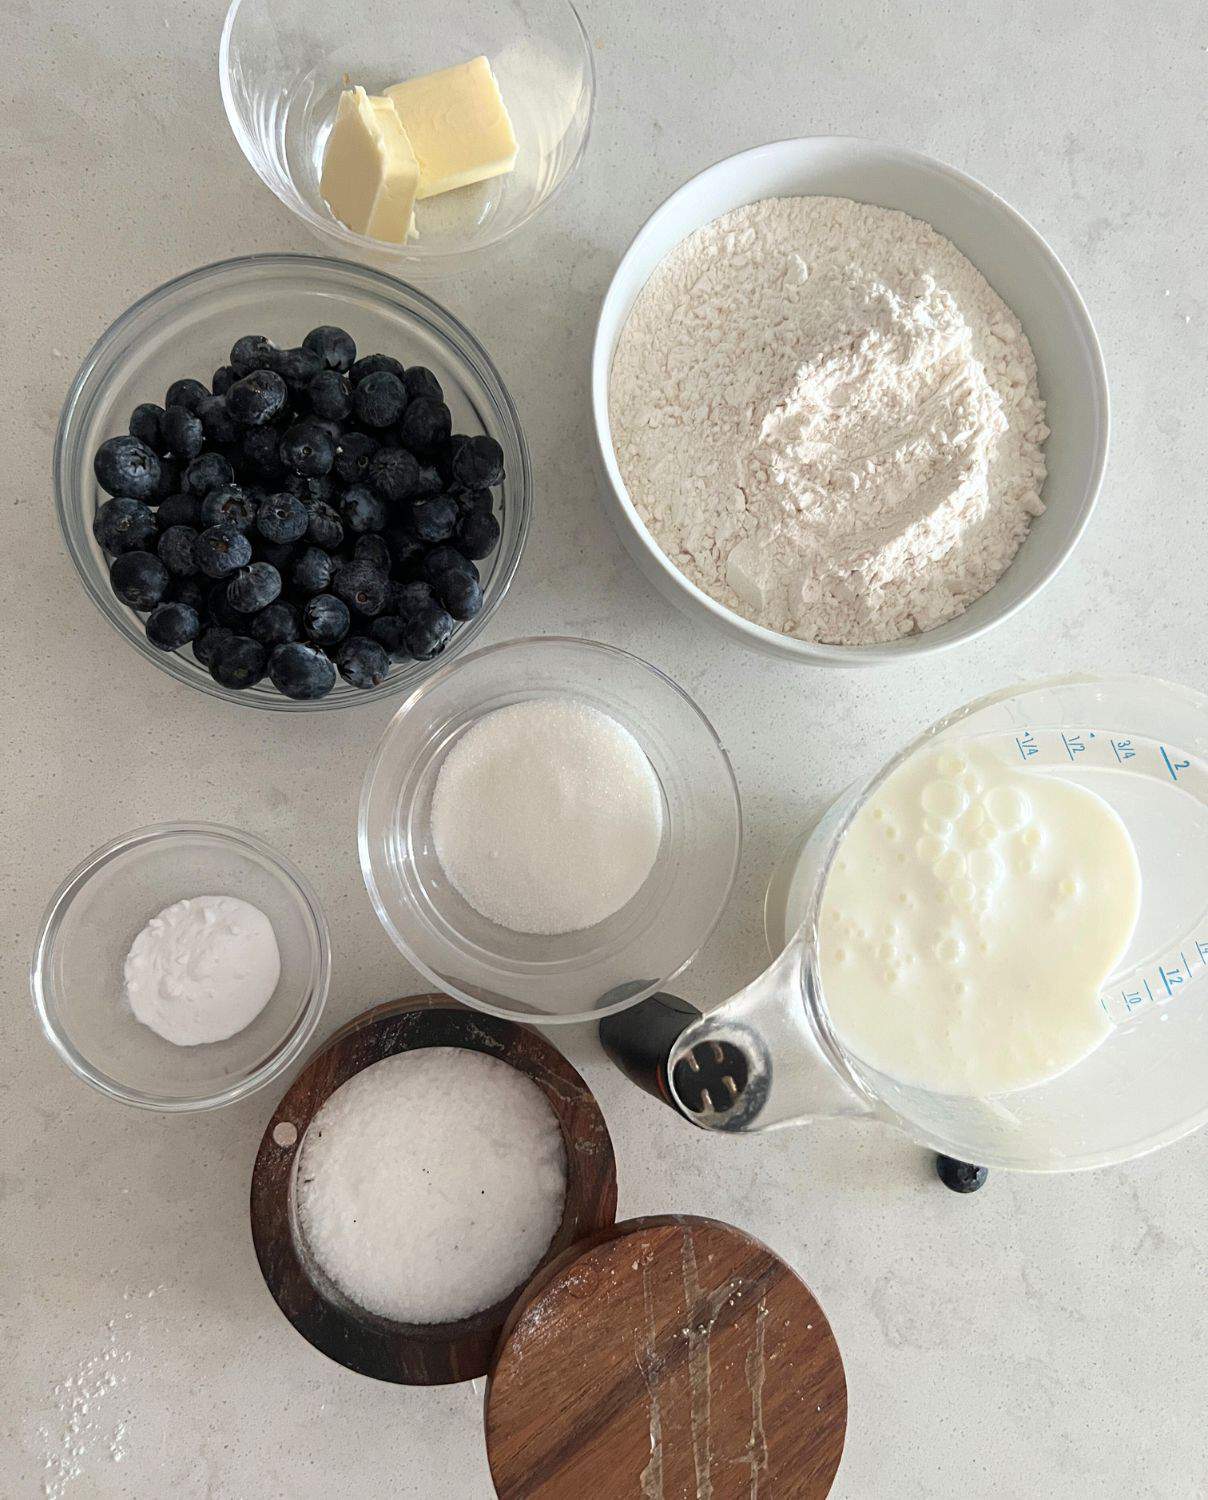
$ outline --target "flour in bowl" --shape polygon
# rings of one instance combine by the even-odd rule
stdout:
[[[634,506],[658,545],[680,571],[715,600],[762,627],[803,639],[850,645],[884,642],[934,627],[960,614],[1003,575],[1043,506],[1045,420],[1032,351],[1017,319],[966,257],[929,225],[900,213],[836,197],[769,199],[732,211],[692,234],[661,262],[636,301],[616,347],[610,381],[610,418],[617,461]]]

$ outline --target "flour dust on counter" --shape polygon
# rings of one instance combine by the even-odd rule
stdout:
[[[566,1184],[566,1158],[558,1121],[534,1082],[498,1059],[456,1047],[431,1047],[396,1054],[365,1068],[335,1091],[310,1123],[296,1161],[295,1198],[302,1244],[321,1270],[352,1303],[371,1313],[407,1324],[441,1323],[466,1317],[494,1305],[528,1278],[546,1251],[562,1219]]]
[[[846,645],[874,644],[933,628],[960,614],[1004,573],[1043,506],[1045,417],[1031,348],[1018,320],[964,255],[931,226],[901,213],[838,197],[768,199],[732,211],[692,234],[662,260],[636,301],[617,344],[610,381],[610,419],[618,463],[633,503],[658,546],[687,578],[715,600],[759,626],[800,639]]]

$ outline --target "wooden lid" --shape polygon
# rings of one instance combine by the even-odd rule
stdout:
[[[486,1436],[491,1472],[500,1500],[610,1500],[636,1496],[636,1500],[822,1500],[829,1492],[842,1456],[848,1415],[842,1358],[823,1312],[801,1279],[765,1245],[733,1227],[703,1218],[671,1216],[625,1221],[568,1250],[535,1278],[511,1312],[495,1356],[486,1397]]]

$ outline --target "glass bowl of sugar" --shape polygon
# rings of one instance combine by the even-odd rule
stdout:
[[[359,851],[365,884],[384,929],[411,963],[440,989],[487,1013],[557,1022],[597,1020],[660,989],[693,960],[716,924],[731,891],[741,846],[741,812],[733,768],[711,724],[688,695],[655,667],[619,649],[584,640],[544,637],[502,643],[453,662],[414,692],[392,719],[368,766],[359,813]]]
[[[47,1039],[72,1072],[108,1097],[146,1109],[181,1112],[214,1108],[246,1097],[295,1063],[313,1035],[326,1000],[330,974],[330,946],[326,919],[308,880],[287,859],[250,834],[208,823],[151,825],[120,836],[93,853],[64,879],[45,912],[29,971],[34,1005]]]

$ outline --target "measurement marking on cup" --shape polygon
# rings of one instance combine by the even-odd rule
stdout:
[[[1165,746],[1160,744],[1159,750],[1168,772],[1172,780],[1177,783],[1180,771],[1189,769],[1190,764],[1189,760],[1172,761]]]
[[[1174,997],[1176,989],[1194,979],[1196,974],[1208,970],[1208,933],[1201,938],[1191,939],[1179,950],[1177,963],[1165,960],[1136,982],[1136,988],[1124,988],[1101,997],[1101,1006],[1110,1018],[1117,1021],[1127,1019],[1139,1008],[1152,1003],[1163,1004]]]

